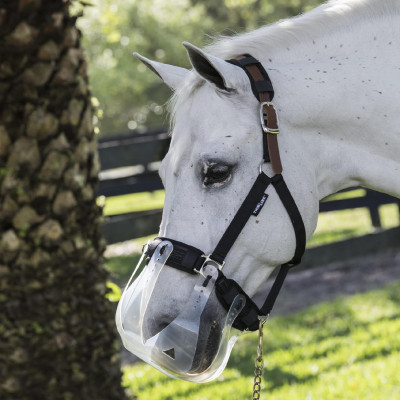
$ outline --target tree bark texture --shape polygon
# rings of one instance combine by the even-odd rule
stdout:
[[[71,399],[109,400],[126,398],[121,383],[120,364],[114,326],[113,307],[105,298],[107,273],[104,268],[102,255],[105,245],[100,232],[101,211],[95,201],[97,178],[99,167],[96,142],[92,125],[92,109],[85,62],[80,44],[81,33],[75,26],[76,18],[69,14],[70,1],[66,0],[0,0],[0,399],[44,400]]]

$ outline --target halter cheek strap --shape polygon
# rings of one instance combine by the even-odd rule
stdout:
[[[230,308],[236,296],[240,294],[246,297],[246,305],[235,320],[233,326],[240,330],[249,330],[253,331],[259,329],[259,320],[269,315],[290,268],[300,263],[303,254],[305,249],[306,239],[304,224],[300,213],[283,177],[277,137],[279,131],[276,111],[271,101],[274,95],[272,84],[267,73],[261,64],[250,55],[244,55],[228,62],[242,68],[249,77],[254,95],[260,103],[260,114],[263,138],[263,156],[264,162],[270,162],[275,175],[271,178],[261,171],[245,199],[212,253],[208,257],[200,250],[196,248],[169,238],[156,238],[148,247],[147,254],[150,258],[158,244],[163,240],[169,240],[173,245],[173,250],[168,259],[167,265],[191,274],[202,273],[203,266],[207,263],[214,263],[219,270],[219,275],[215,285],[216,294],[220,302],[226,310]],[[245,225],[252,216],[258,216],[267,200],[268,196],[265,192],[270,184],[274,187],[290,218],[296,237],[296,247],[294,256],[290,262],[281,265],[272,287],[260,309],[245,292],[238,283],[223,274],[222,269],[226,257]]]

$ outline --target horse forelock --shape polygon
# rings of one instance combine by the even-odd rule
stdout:
[[[185,80],[180,88],[174,92],[170,99],[168,103],[168,109],[170,113],[170,134],[171,136],[176,123],[177,113],[181,106],[186,102],[205,84],[205,80],[200,77],[199,75],[192,71]]]

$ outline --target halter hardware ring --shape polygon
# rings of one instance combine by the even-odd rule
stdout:
[[[266,323],[270,316],[269,312],[267,315],[259,316],[258,317],[258,318],[262,325],[264,325]]]
[[[276,109],[273,103],[271,102],[261,102],[260,105],[259,113],[260,115],[260,120],[263,132],[265,133],[274,134],[274,135],[279,134],[280,131],[279,128],[273,129],[275,128],[270,128],[266,125],[264,117],[264,108],[265,106],[269,106],[272,107],[276,114]],[[279,127],[279,123],[277,119],[278,125]]]
[[[193,271],[205,277],[203,273],[203,269],[206,264],[210,264],[214,266],[221,272],[225,264],[225,259],[222,264],[220,264],[211,258],[211,254],[207,255],[209,256],[202,256],[204,257],[204,261],[202,265],[199,269],[193,269]]]

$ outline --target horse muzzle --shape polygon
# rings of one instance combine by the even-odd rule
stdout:
[[[246,298],[240,294],[236,296],[227,312],[222,326],[213,331],[211,321],[205,322],[215,298],[215,286],[220,274],[218,268],[212,263],[205,262],[197,275],[189,298],[177,316],[157,333],[149,327],[148,320],[151,316],[149,310],[149,304],[163,268],[168,268],[168,261],[174,246],[169,240],[163,240],[158,244],[140,275],[136,277],[146,257],[145,250],[123,293],[117,308],[116,317],[117,327],[125,347],[132,353],[170,377],[196,382],[205,382],[215,379],[224,369],[233,346],[241,332],[232,328],[233,323],[246,304]],[[210,325],[209,329],[200,329],[206,324]],[[209,334],[201,337],[205,330]],[[207,344],[213,344],[212,349]]]

